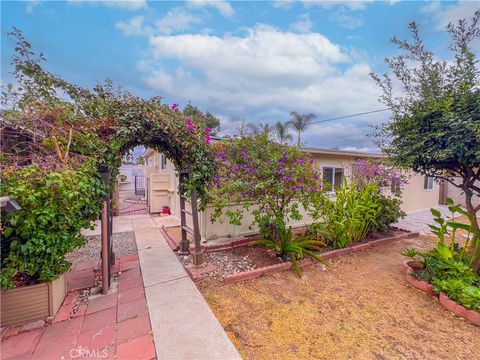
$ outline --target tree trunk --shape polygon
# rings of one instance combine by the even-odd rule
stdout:
[[[478,271],[480,263],[480,247],[479,245],[480,239],[477,235],[480,231],[479,223],[476,215],[479,210],[475,211],[475,207],[473,206],[472,199],[472,191],[468,186],[467,182],[463,189],[465,193],[466,201],[466,209],[472,216],[472,226],[476,229],[476,233],[473,238],[471,245],[472,246],[471,250],[471,254],[473,259],[472,267],[475,273]]]

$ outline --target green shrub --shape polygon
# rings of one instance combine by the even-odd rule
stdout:
[[[383,195],[379,195],[377,199],[377,204],[381,205],[381,211],[379,211],[376,219],[375,230],[379,232],[386,232],[389,228],[391,224],[395,223],[402,218],[406,216],[405,212],[401,210],[402,201],[398,198],[388,197]]]
[[[454,206],[451,199],[447,199],[447,203],[452,214],[452,219],[444,219],[439,211],[431,209],[436,225],[430,225],[433,232],[438,238],[437,246],[433,249],[424,253],[419,253],[410,249],[406,250],[403,255],[413,258],[421,256],[425,269],[413,275],[418,279],[432,283],[435,293],[445,292],[450,299],[470,309],[480,312],[480,277],[471,266],[475,257],[475,250],[478,246],[478,240],[479,232],[475,227],[468,213],[458,206]],[[456,242],[456,231],[460,229],[466,232],[466,240],[463,246]],[[456,212],[467,216],[470,220],[470,224],[465,224],[457,222],[453,220]]]
[[[324,239],[326,243],[331,245],[335,248],[344,248],[354,242],[362,241],[377,225],[377,219],[382,209],[378,200],[380,196],[378,185],[374,184],[369,184],[359,188],[356,183],[347,184],[346,181],[342,186],[335,189],[335,197],[332,199],[327,199],[322,205],[320,222],[311,225],[307,231],[307,234]]]
[[[69,270],[71,264],[64,259],[65,255],[84,244],[85,240],[80,232],[82,228],[88,227],[101,211],[101,199],[104,191],[104,187],[93,163],[85,163],[76,170],[42,172],[38,166],[33,165],[14,172],[5,172],[0,187],[2,195],[8,195],[19,203],[22,209],[16,212],[2,213],[1,266],[1,289],[8,289],[18,285],[14,280],[14,276],[28,277],[34,282],[49,281],[53,280],[63,273]]]

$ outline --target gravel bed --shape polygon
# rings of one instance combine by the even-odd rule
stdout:
[[[226,276],[237,272],[241,272],[255,269],[256,268],[281,262],[281,260],[267,255],[265,249],[244,247],[230,250],[207,253],[205,255],[205,262],[217,266],[216,270],[205,275],[205,276],[213,278],[216,280],[221,280]],[[191,256],[177,254],[180,261],[185,267],[191,264]]]
[[[84,246],[66,255],[66,259],[74,264],[81,262],[96,262],[100,259],[101,243],[101,236],[97,235],[85,237],[87,241]],[[114,233],[112,236],[114,253],[117,258],[137,254],[134,232],[122,232],[120,233]]]

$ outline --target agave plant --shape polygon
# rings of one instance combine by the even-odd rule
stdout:
[[[291,261],[295,272],[299,278],[301,275],[301,270],[298,261],[307,256],[315,260],[328,266],[324,260],[316,254],[325,245],[322,241],[306,236],[300,236],[294,239],[292,235],[292,230],[291,226],[287,229],[283,228],[278,228],[278,242],[273,235],[268,235],[263,239],[252,242],[252,246],[264,246],[272,249],[285,260]]]

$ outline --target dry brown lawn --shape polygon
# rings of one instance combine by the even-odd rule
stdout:
[[[331,269],[325,271],[319,266],[312,266],[304,270],[303,278],[299,279],[290,271],[277,273],[234,285],[225,285],[209,280],[199,284],[199,288],[243,357],[247,359],[472,359],[480,359],[480,328],[468,323],[445,310],[436,299],[406,285],[403,279],[401,251],[409,246],[424,250],[434,246],[434,238],[422,237],[399,241],[393,244],[378,247],[330,261]]]

